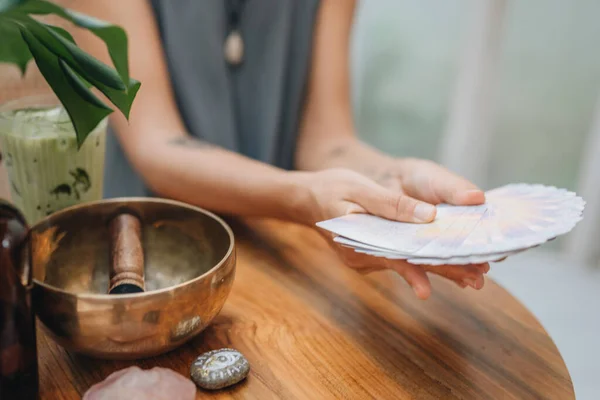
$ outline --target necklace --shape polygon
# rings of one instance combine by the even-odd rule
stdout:
[[[224,53],[224,57],[228,64],[233,67],[239,66],[243,62],[244,56],[244,42],[239,28],[242,10],[245,2],[245,0],[225,0],[227,16],[227,35],[225,40],[223,49]]]

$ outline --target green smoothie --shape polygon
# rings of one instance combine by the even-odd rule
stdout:
[[[61,106],[50,106],[48,107],[33,107],[0,111],[0,147],[2,158],[8,173],[12,200],[22,211],[30,224],[34,224],[44,217],[56,211],[79,203],[102,199],[102,193],[106,130],[107,120],[102,121],[87,138],[82,147],[78,151],[75,132],[68,115]]]

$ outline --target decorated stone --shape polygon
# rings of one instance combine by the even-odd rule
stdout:
[[[192,365],[190,371],[192,380],[199,386],[205,389],[219,389],[236,384],[245,378],[249,374],[250,366],[246,358],[239,352],[233,349],[227,348],[217,350],[213,350],[203,354],[196,359]]]

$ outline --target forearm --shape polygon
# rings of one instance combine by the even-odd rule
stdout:
[[[350,89],[349,50],[349,43],[355,6],[355,1],[323,0],[317,17],[313,46],[313,54],[306,101],[303,110],[295,157],[295,167],[300,170],[319,170],[338,167],[351,169],[374,178],[385,174],[391,159],[375,149],[360,142],[354,134]]]
[[[194,139],[183,135],[163,142],[146,143],[140,151],[133,151],[132,160],[149,187],[159,195],[196,205],[218,213],[239,216],[271,217],[298,222],[304,222],[304,210],[307,204],[306,174],[299,172],[287,172]]]
[[[149,187],[158,195],[186,202],[220,213],[242,216],[272,217],[298,221],[305,215],[299,209],[299,204],[308,204],[303,197],[306,185],[303,179],[304,173],[289,173],[192,139],[187,135],[173,96],[158,30],[148,0],[104,0],[100,2],[83,2],[77,6],[84,12],[120,25],[126,29],[130,43],[131,75],[143,83],[134,103],[129,121],[125,120],[122,115],[115,113],[111,116],[111,123],[128,158]],[[101,44],[84,34],[79,40],[91,53],[108,62],[108,55]]]

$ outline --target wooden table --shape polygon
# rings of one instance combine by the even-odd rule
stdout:
[[[417,300],[404,282],[391,272],[383,272],[364,277],[343,266],[322,238],[307,228],[271,221],[256,221],[247,226],[234,226],[238,243],[238,268],[235,284],[226,305],[212,325],[193,341],[167,355],[135,362],[98,361],[65,352],[39,331],[40,380],[42,399],[79,399],[88,387],[117,370],[135,364],[143,368],[158,366],[167,367],[187,376],[190,364],[196,356],[205,351],[226,346],[234,347],[246,355],[252,367],[248,380],[230,390],[213,393],[198,391],[198,398],[281,399],[455,399],[574,399],[573,386],[562,358],[552,340],[534,317],[506,291],[489,280],[482,291],[462,289],[441,279],[433,279],[434,295],[427,301]]]

